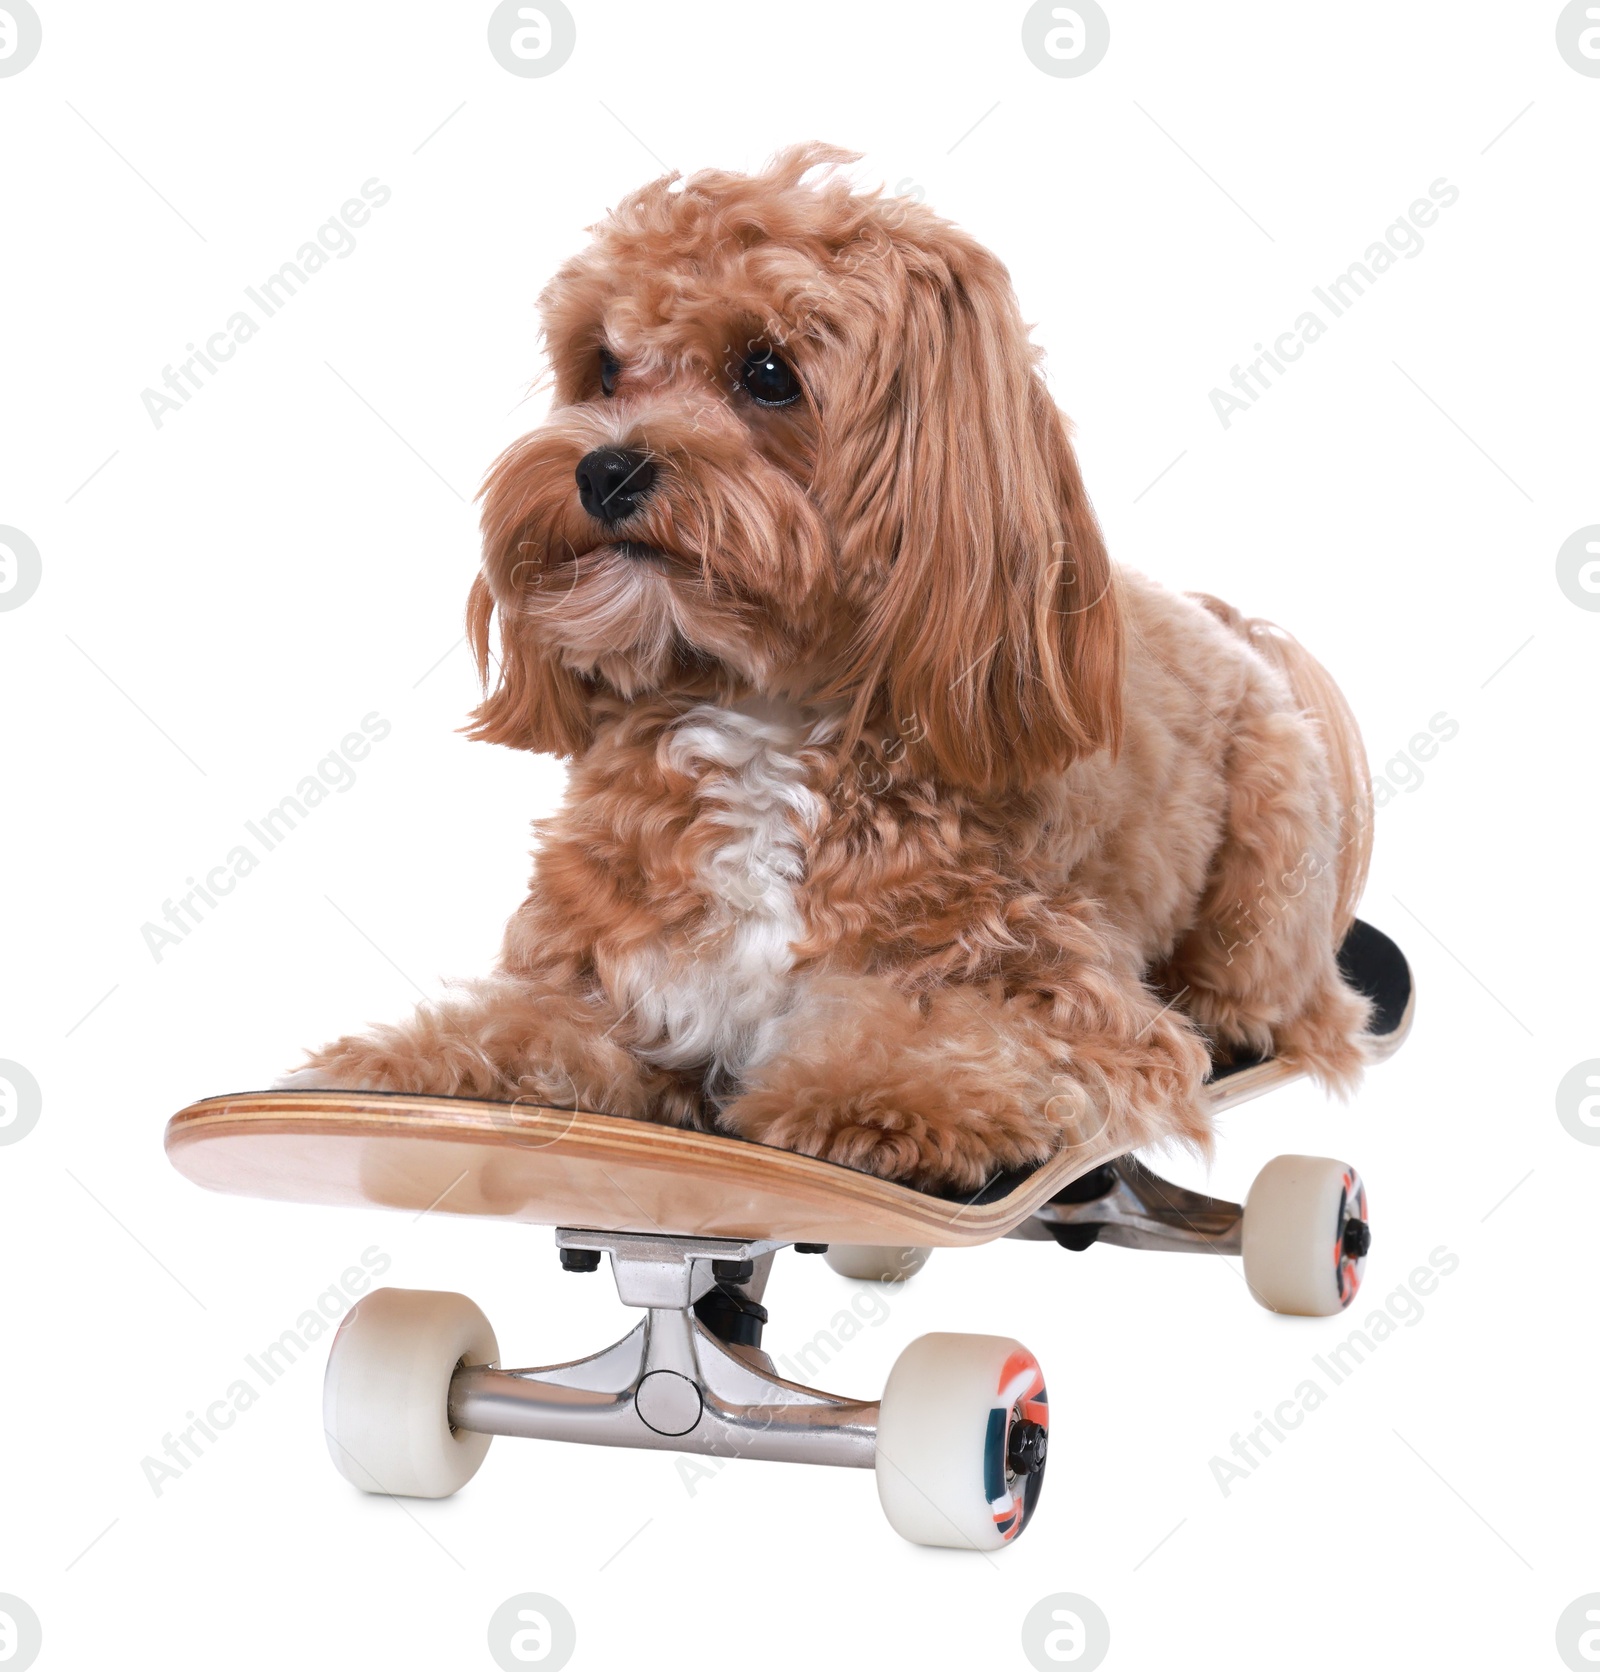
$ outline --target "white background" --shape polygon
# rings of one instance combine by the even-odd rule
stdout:
[[[1556,1121],[1557,1081],[1596,1054],[1593,687],[1599,621],[1556,587],[1557,547],[1599,517],[1594,174],[1600,86],[1561,60],[1553,4],[1113,5],[1110,53],[1082,78],[1049,78],[1021,50],[1022,5],[579,4],[574,56],[548,79],[514,78],[486,50],[487,5],[122,6],[39,2],[44,50],[0,91],[0,516],[41,548],[38,594],[0,619],[1,1050],[43,1085],[43,1119],[0,1159],[0,1585],[43,1619],[45,1665],[488,1667],[486,1621],[516,1591],[554,1594],[578,1622],[577,1667],[1023,1667],[1022,1616],[1053,1591],[1091,1596],[1112,1623],[1111,1668],[1556,1667],[1555,1619],[1599,1583],[1592,1208],[1600,1158]],[[563,1276],[544,1230],[209,1197],[165,1163],[162,1123],[194,1097],[261,1084],[324,1039],[488,966],[526,876],[527,824],[559,795],[560,766],[457,736],[475,692],[460,616],[476,561],[474,491],[486,463],[539,415],[533,295],[609,204],[665,165],[747,167],[805,137],[858,147],[862,180],[921,192],[1010,263],[1115,555],[1180,587],[1210,590],[1296,630],[1342,680],[1380,773],[1441,712],[1460,730],[1381,814],[1365,915],[1403,942],[1422,993],[1412,1042],[1344,1108],[1301,1084],[1228,1117],[1209,1185],[1235,1196],[1274,1152],[1335,1153],[1367,1177],[1377,1235],[1361,1315],[1442,1244],[1460,1268],[1283,1446],[1225,1498],[1208,1466],[1350,1326],[1271,1317],[1250,1304],[1236,1262],[1006,1243],[937,1257],[816,1379],[873,1397],[898,1350],[928,1328],[1015,1333],[1045,1362],[1056,1415],[1048,1485],[1028,1536],[993,1559],[905,1546],[887,1529],[866,1473],[735,1463],[690,1494],[671,1457],[502,1441],[458,1499],[430,1505],[363,1498],[332,1472],[319,1433],[320,1345],[157,1497],[140,1466],[373,1244],[392,1256],[389,1283],[468,1291],[490,1314],[508,1362],[547,1362],[597,1347],[625,1326],[607,1279]],[[393,723],[347,793],[336,794],[159,963],[140,932],[372,711]],[[1207,397],[1442,176],[1461,198],[1255,407],[1224,430]],[[184,409],[155,429],[139,397],[375,175],[393,199]],[[857,1293],[820,1264],[788,1255],[773,1278],[768,1347],[793,1353]]]

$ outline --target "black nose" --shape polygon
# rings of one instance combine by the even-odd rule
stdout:
[[[575,474],[581,503],[586,511],[598,521],[608,524],[621,521],[633,514],[647,496],[655,480],[655,467],[644,453],[623,448],[603,448],[588,453],[578,463]]]

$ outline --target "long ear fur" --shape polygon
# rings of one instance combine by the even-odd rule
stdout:
[[[553,650],[538,643],[516,616],[517,601],[525,585],[520,542],[529,518],[527,495],[521,489],[528,437],[508,449],[492,468],[483,490],[483,566],[469,593],[466,626],[485,696],[465,729],[471,738],[537,752],[570,755],[582,752],[593,738],[588,682],[559,663]],[[491,686],[491,623],[497,612],[499,620],[497,672]]]
[[[985,791],[1020,786],[1120,740],[1122,634],[1109,562],[1071,450],[1065,422],[1042,382],[1004,267],[984,250],[946,228],[936,247],[904,257],[890,244],[866,259],[848,282],[872,288],[871,312],[901,311],[835,387],[843,392],[825,414],[815,491],[829,502],[841,539],[842,581],[881,579],[837,680],[837,689],[857,694],[856,727],[881,710],[921,750],[921,765],[954,782]]]
[[[480,574],[473,582],[467,606],[467,632],[485,694],[465,730],[470,738],[515,748],[566,756],[583,752],[592,738],[591,718],[580,677],[559,666],[547,652],[526,644],[501,612],[498,658],[490,653],[491,621],[495,608],[488,581]],[[491,689],[491,662],[498,663]]]

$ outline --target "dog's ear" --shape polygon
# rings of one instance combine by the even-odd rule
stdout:
[[[530,644],[501,610],[498,656],[491,652],[491,622],[496,610],[489,582],[481,573],[473,582],[467,608],[467,633],[486,696],[473,712],[466,733],[472,739],[543,753],[570,755],[581,753],[592,739],[592,725],[585,687],[580,677],[559,665],[547,650]]]
[[[881,711],[929,768],[947,780],[983,790],[1025,785],[1121,738],[1122,633],[1109,561],[1070,446],[1065,420],[1045,389],[1003,265],[980,247],[946,229],[939,248],[906,254],[894,244],[863,260],[849,282],[875,288],[862,310],[889,321],[834,389],[847,391],[828,403],[814,489],[839,533],[842,586],[857,596],[861,623],[836,686],[857,696],[856,724]]]
[[[493,466],[484,487],[482,568],[469,593],[466,628],[485,694],[465,731],[471,738],[525,750],[562,755],[580,754],[592,739],[591,689],[582,677],[560,664],[553,649],[540,643],[518,615],[518,602],[540,579],[537,567],[523,560],[522,536],[531,516],[524,444],[515,444]],[[498,615],[498,657],[491,651],[491,630]]]

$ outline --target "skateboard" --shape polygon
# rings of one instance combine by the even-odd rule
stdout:
[[[1360,1285],[1371,1238],[1366,1192],[1355,1169],[1332,1159],[1281,1155],[1262,1169],[1241,1206],[1164,1182],[1133,1155],[1093,1138],[963,1196],[932,1193],[745,1140],[549,1106],[387,1093],[268,1091],[205,1099],[178,1113],[166,1128],[166,1153],[184,1177],[216,1191],[299,1202],[478,1215],[553,1227],[561,1267],[588,1274],[608,1257],[621,1301],[645,1314],[625,1338],[589,1357],[543,1368],[505,1369],[485,1315],[462,1294],[384,1288],[365,1296],[346,1316],[331,1348],[324,1387],[324,1426],[334,1466],[361,1490],[398,1496],[447,1497],[474,1476],[494,1434],[871,1468],[889,1524],[912,1543],[983,1550],[1009,1543],[1026,1527],[1039,1501],[1048,1447],[1048,1396],[1040,1364],[1018,1341],[984,1334],[926,1334],[903,1350],[878,1401],[846,1399],[781,1378],[761,1347],[766,1279],[779,1249],[820,1255],[840,1274],[867,1281],[907,1281],[935,1249],[970,1247],[1005,1235],[1083,1251],[1093,1243],[1241,1256],[1250,1293],[1271,1311],[1325,1317],[1347,1308]],[[1404,955],[1383,933],[1357,921],[1339,952],[1345,977],[1375,1002],[1370,1059],[1390,1056],[1410,1030],[1415,991]],[[1216,1060],[1207,1086],[1212,1109],[1221,1112],[1299,1076],[1271,1057]]]

